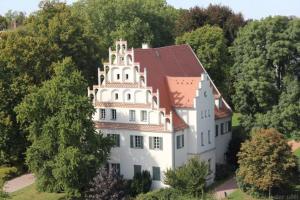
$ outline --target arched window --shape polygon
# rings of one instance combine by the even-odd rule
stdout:
[[[127,100],[131,100],[131,94],[129,92],[127,95]]]
[[[102,85],[104,80],[104,75],[101,75],[100,78],[100,85]]]

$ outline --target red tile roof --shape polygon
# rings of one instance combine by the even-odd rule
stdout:
[[[175,108],[189,107],[193,107],[193,100],[196,95],[196,89],[202,73],[206,72],[189,45],[175,45],[160,48],[138,49],[134,49],[134,54],[135,62],[139,62],[141,67],[141,71],[147,70],[147,85],[152,87],[154,92],[159,89],[160,98],[159,99],[161,108],[165,108],[167,113],[168,113]],[[231,115],[231,108],[225,103],[221,110],[215,108],[215,116],[219,118],[225,117]],[[175,130],[184,127],[184,121],[173,111],[173,125]],[[220,95],[220,94],[212,82],[212,84],[215,97]]]

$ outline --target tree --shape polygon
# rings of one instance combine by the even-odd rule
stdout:
[[[132,196],[135,196],[142,193],[146,193],[149,192],[152,184],[152,181],[151,176],[149,171],[148,171],[145,170],[140,173],[136,173],[133,178],[130,185],[130,189]]]
[[[38,189],[44,191],[64,191],[73,196],[80,196],[80,192],[84,190],[86,186],[92,178],[100,165],[105,161],[110,150],[111,141],[103,137],[102,134],[96,134],[92,120],[92,116],[94,109],[86,94],[87,84],[80,72],[77,71],[75,66],[69,57],[61,62],[54,64],[54,76],[49,80],[44,82],[41,87],[35,87],[30,94],[26,95],[23,101],[15,109],[17,114],[17,119],[28,132],[28,138],[31,143],[26,152],[26,161],[31,171],[35,173],[37,180]]]
[[[259,129],[253,134],[251,139],[242,144],[241,149],[238,155],[239,168],[237,172],[237,179],[241,181],[243,185],[247,185],[251,188],[261,191],[269,191],[270,196],[271,189],[275,187],[279,187],[285,184],[289,185],[289,181],[293,175],[293,171],[296,166],[296,157],[292,154],[291,147],[287,143],[282,134],[280,134],[277,130],[273,129]]]
[[[183,192],[184,194],[188,194],[193,196],[195,197],[199,197],[204,195],[204,190],[205,186],[206,178],[209,172],[208,171],[208,166],[204,161],[200,161],[198,158],[194,157],[189,160],[188,163],[180,167],[173,170],[170,169],[166,171],[165,176],[165,184],[169,185],[174,188],[178,190]]]
[[[4,30],[8,28],[8,23],[6,18],[0,15],[0,31]]]
[[[88,31],[101,37],[100,45],[102,45],[106,49],[113,45],[115,40],[119,40],[121,38],[127,40],[130,45],[134,47],[141,47],[142,43],[147,42],[156,47],[174,43],[174,36],[173,32],[174,28],[174,22],[177,16],[177,10],[170,6],[168,6],[165,0],[150,0],[146,1],[140,0],[118,0],[114,1],[106,0],[87,0],[77,2],[74,9],[79,13],[82,18],[87,18],[89,22],[86,25]]]
[[[21,12],[9,10],[6,14],[5,12],[5,17],[7,21],[8,25],[8,28],[14,28],[14,25],[18,26],[23,25],[24,21],[25,21],[26,17],[24,12]]]
[[[225,95],[227,90],[225,82],[228,80],[230,60],[225,38],[224,37],[223,31],[220,27],[206,25],[202,27],[190,32],[188,32],[179,37],[176,38],[176,44],[182,44],[186,43],[190,45],[195,52],[196,52],[197,56],[208,72],[215,83],[223,92]]]
[[[90,185],[86,195],[86,199],[89,200],[121,200],[125,199],[126,195],[126,188],[127,186],[125,181],[122,176],[120,176],[116,170],[112,169],[113,170],[108,170],[105,168],[100,168],[102,169],[98,170],[97,174],[90,183]]]
[[[176,22],[176,26],[175,30],[177,37],[185,33],[185,32],[189,32],[195,30],[200,27],[207,25],[218,26],[223,29],[225,36],[229,45],[231,45],[235,38],[240,27],[244,26],[245,22],[243,16],[239,13],[234,13],[228,6],[214,5],[210,4],[207,8],[201,8],[197,6],[189,9],[190,10],[183,10],[179,16]]]
[[[237,37],[231,50],[234,60],[234,64],[232,68],[232,75],[234,90],[233,101],[235,109],[243,114],[243,118],[247,119],[248,124],[242,123],[247,129],[251,129],[253,124],[255,124],[257,114],[265,114],[277,105],[287,83],[283,81],[286,76],[296,77],[300,67],[299,53],[300,21],[298,18],[279,17],[271,17],[258,21],[254,21],[242,28]]]

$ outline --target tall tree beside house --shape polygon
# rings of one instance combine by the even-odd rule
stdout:
[[[8,28],[8,24],[7,19],[3,16],[0,15],[0,31],[2,31]]]
[[[44,82],[41,87],[35,87],[14,110],[18,113],[17,118],[28,133],[28,138],[31,143],[26,152],[26,161],[30,170],[37,176],[37,186],[39,190],[60,192],[64,191],[71,196],[80,196],[82,192],[94,176],[97,170],[106,159],[110,150],[111,145],[111,141],[106,138],[102,137],[102,134],[96,134],[92,120],[92,116],[94,109],[86,94],[87,83],[81,74],[77,69],[69,57],[60,62],[53,65],[55,73],[52,79]]]
[[[200,27],[207,25],[218,26],[223,29],[225,38],[226,38],[229,45],[231,45],[235,38],[240,27],[244,26],[245,21],[241,13],[234,13],[229,7],[220,5],[214,5],[210,4],[207,8],[201,8],[197,6],[189,9],[190,10],[183,10],[180,14],[176,21],[175,31],[177,36],[183,35],[185,32],[189,32],[195,30]]]
[[[259,129],[253,134],[251,139],[242,144],[238,157],[239,168],[237,172],[237,178],[243,187],[243,189],[247,189],[256,191],[267,192],[270,194],[272,188],[285,186],[290,184],[289,182],[293,175],[294,170],[296,166],[296,158],[293,154],[290,147],[284,138],[284,136],[274,129]]]
[[[89,19],[86,25],[88,31],[101,37],[100,46],[103,45],[105,49],[106,49],[113,45],[115,40],[124,39],[133,47],[141,47],[141,43],[148,43],[155,47],[171,44],[174,42],[174,22],[178,15],[178,11],[174,8],[168,5],[165,0],[150,0],[146,1],[142,0],[117,0],[113,1],[107,0],[84,0],[76,2],[74,9],[78,13],[80,13],[80,17]]]
[[[278,17],[271,17],[258,21],[254,21],[242,28],[237,37],[231,50],[234,60],[234,65],[232,68],[233,83],[234,89],[233,102],[236,110],[243,115],[242,125],[249,129],[255,125],[256,115],[261,114],[263,115],[272,110],[274,106],[277,106],[281,96],[290,83],[289,81],[285,82],[283,78],[288,77],[298,79],[298,83],[291,81],[295,84],[299,84],[299,77],[300,61],[299,57],[300,23],[300,19],[277,16]],[[289,123],[296,123],[295,118],[292,117],[288,119]],[[283,134],[291,134],[284,129],[280,129]],[[288,108],[283,103],[281,106],[282,111]]]
[[[228,78],[230,70],[229,68],[230,66],[230,59],[225,37],[224,38],[223,30],[216,26],[212,26],[206,25],[202,27],[190,32],[188,32],[176,38],[176,44],[189,44],[196,54],[199,59],[206,69],[217,86],[219,88],[223,91],[223,94],[228,94],[227,89],[228,90],[226,82],[230,80]]]

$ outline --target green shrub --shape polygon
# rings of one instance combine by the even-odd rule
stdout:
[[[188,163],[174,170],[167,170],[165,174],[165,184],[169,185],[175,189],[176,189],[182,192],[182,193],[191,195],[195,197],[203,197],[206,180],[206,178],[208,174],[208,166],[204,161],[200,161],[199,158],[194,157],[189,160]]]
[[[141,194],[137,196],[135,200],[199,200],[199,198],[196,198],[186,194],[182,194],[182,192],[178,190],[171,188],[166,188],[164,189],[156,190],[149,192],[145,194]],[[212,194],[207,194],[205,195],[204,195],[203,199],[207,200],[211,200],[214,199]]]
[[[5,181],[6,181],[12,178],[17,175],[18,170],[17,169],[16,167],[0,167],[0,183],[1,189],[3,185]]]
[[[149,171],[145,170],[140,173],[135,174],[132,181],[131,180],[130,187],[130,191],[132,196],[135,196],[141,193],[145,193],[149,192],[150,188],[151,188],[152,180],[151,176]]]

